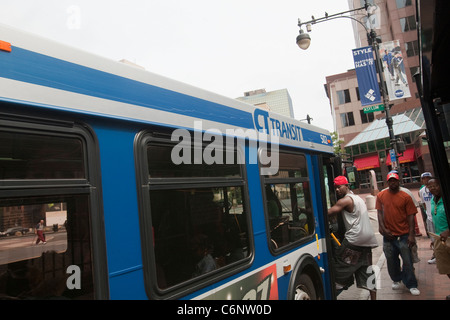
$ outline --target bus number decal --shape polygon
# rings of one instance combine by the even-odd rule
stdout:
[[[271,274],[265,278],[258,286],[256,290],[252,289],[246,293],[242,300],[269,300],[270,296],[269,297],[270,291],[270,286],[271,282],[272,274]]]
[[[271,266],[237,282],[223,289],[218,291],[211,296],[206,297],[203,299],[235,300],[274,300],[278,299],[278,291],[276,271],[276,264]]]

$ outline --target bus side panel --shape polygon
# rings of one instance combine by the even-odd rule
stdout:
[[[118,298],[117,293],[122,297],[136,297],[137,291],[140,298],[147,298],[143,287],[141,243],[137,199],[133,145],[136,131],[116,127],[109,127],[105,125],[94,126],[99,141],[100,149],[102,184],[104,201],[104,213],[108,263],[108,270],[110,274],[110,284],[111,298]]]
[[[288,298],[287,296],[288,292],[289,284],[291,280],[292,272],[278,278],[278,299],[281,300],[287,300]]]
[[[111,275],[109,284],[111,293],[109,297],[113,300],[139,300],[148,299],[148,298],[145,292],[144,280],[144,276],[141,268],[129,272],[118,274],[117,276]]]
[[[274,258],[273,257],[268,248],[265,219],[264,210],[264,206],[260,181],[260,173],[258,164],[247,164],[247,180],[249,192],[250,208],[251,211],[255,251],[255,256],[254,265],[264,265]],[[258,149],[250,145],[248,149],[249,154],[256,154]]]

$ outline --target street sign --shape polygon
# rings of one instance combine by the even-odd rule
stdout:
[[[389,152],[390,157],[391,161],[391,168],[392,170],[396,170],[398,169],[397,156],[395,150],[396,149],[390,149]]]
[[[378,105],[377,105],[365,107],[363,109],[364,113],[371,113],[377,111],[383,111],[384,109],[384,105],[382,104]]]
[[[393,162],[397,161],[395,149],[391,149],[389,150],[391,162]]]

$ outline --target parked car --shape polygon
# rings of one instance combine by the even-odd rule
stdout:
[[[0,232],[0,236],[4,237],[5,236],[10,236],[15,235],[19,233],[19,234],[23,235],[29,231],[29,229],[28,228],[18,227],[11,227],[13,228],[9,228],[5,231],[4,232]]]

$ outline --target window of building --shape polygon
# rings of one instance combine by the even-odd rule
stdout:
[[[354,145],[350,148],[352,148],[352,155],[355,156],[360,154],[359,145]]]
[[[360,96],[359,87],[357,87],[355,88],[357,99],[357,101],[360,101]]]
[[[412,142],[411,135],[410,133],[406,133],[402,135],[401,134],[401,138],[405,143],[406,144],[411,144]]]
[[[337,91],[338,98],[339,102],[339,104],[343,104],[351,102],[349,89],[344,89],[346,90],[341,90]]]
[[[387,148],[385,144],[385,140],[383,139],[378,139],[380,140],[376,140],[376,147],[378,151],[383,151]]]
[[[360,143],[360,150],[361,154],[367,153],[368,152],[368,148],[366,143],[362,143],[361,145]]]
[[[397,8],[403,8],[407,6],[411,6],[412,4],[412,0],[396,0]]]
[[[340,114],[342,127],[346,127],[355,125],[354,117],[353,112],[346,112],[348,113],[344,113]]]
[[[270,241],[271,249],[275,252],[282,248],[288,248],[304,239],[309,238],[314,232],[315,223],[313,214],[306,158],[303,154],[296,154],[284,152],[279,152],[279,170],[277,174],[272,176],[264,176],[264,182],[266,206],[266,216],[268,227],[268,236]]]
[[[417,67],[411,67],[410,70],[411,77],[413,82],[415,82],[415,78],[414,75],[418,72],[420,71],[420,67],[416,66]]]
[[[416,30],[416,21],[415,16],[407,16],[409,17],[401,18],[400,17],[400,21],[402,32],[408,32],[406,31]]]
[[[360,6],[363,7],[365,6],[365,0],[360,0]],[[368,5],[369,4],[374,5],[374,1],[376,0],[367,0]]]
[[[363,124],[373,122],[375,117],[373,112],[369,113],[364,113],[364,110],[360,110],[360,113],[361,121]]]
[[[144,133],[137,141],[138,156],[143,188],[140,191],[141,204],[142,232],[145,238],[145,269],[152,275],[147,284],[153,294],[162,295],[173,291],[185,284],[194,290],[193,283],[200,287],[222,272],[230,272],[230,268],[236,271],[241,270],[244,262],[248,262],[251,252],[249,203],[244,178],[243,155],[235,148],[231,150],[216,144],[215,156],[223,157],[210,163],[207,156],[209,145],[199,145],[193,141],[183,147],[173,142],[163,134]],[[177,164],[172,160],[174,151],[178,155],[187,156],[182,163]]]
[[[349,155],[352,155],[352,148],[350,147],[345,147],[345,153]]]
[[[405,42],[406,52],[408,57],[415,56],[415,55],[419,55],[419,51],[418,42],[416,39],[415,41],[407,42]]]

